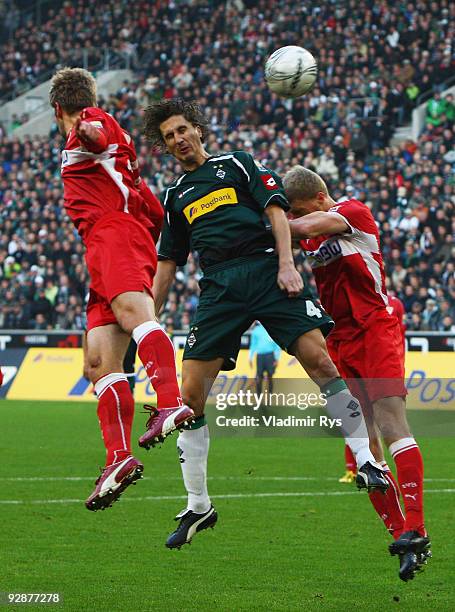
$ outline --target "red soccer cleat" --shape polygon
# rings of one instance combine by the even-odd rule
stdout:
[[[111,507],[114,502],[117,501],[123,491],[131,484],[136,484],[137,480],[142,478],[143,466],[136,458],[130,456],[122,461],[114,463],[103,469],[101,474],[96,481],[96,487],[92,494],[85,503],[88,510],[92,511],[103,510],[107,507]]]
[[[156,444],[164,441],[165,438],[176,430],[182,430],[185,426],[190,424],[194,419],[194,413],[192,409],[186,405],[173,408],[169,408],[158,410],[154,406],[145,405],[144,408],[150,412],[150,416],[146,424],[147,430],[139,439],[139,446],[148,450]]]

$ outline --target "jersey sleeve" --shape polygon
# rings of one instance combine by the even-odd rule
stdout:
[[[158,256],[159,260],[170,260],[175,261],[178,266],[182,266],[186,264],[190,250],[190,241],[188,232],[183,221],[172,209],[172,201],[165,197],[166,191],[160,201],[165,202],[164,211],[164,219],[162,232],[158,252]]]
[[[329,209],[328,213],[336,216],[342,219],[348,226],[348,230],[340,235],[355,235],[361,232],[371,233],[375,233],[377,229],[374,219],[368,207],[364,204],[358,201],[350,200],[336,205]]]
[[[89,151],[95,153],[100,153],[106,149],[109,141],[109,124],[106,113],[100,109],[93,107],[89,107],[82,110],[80,116],[81,122],[85,122],[97,129],[97,139],[92,141],[78,137],[78,139],[83,146]]]
[[[234,159],[236,164],[245,178],[250,194],[263,210],[271,203],[278,205],[285,211],[289,210],[290,206],[285,194],[281,179],[275,172],[263,166],[258,162],[248,153],[241,151],[234,152]]]

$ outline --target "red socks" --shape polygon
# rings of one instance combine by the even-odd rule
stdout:
[[[386,528],[392,536],[396,539],[400,536],[404,529],[405,518],[400,505],[399,491],[398,486],[388,466],[385,462],[380,462],[385,471],[385,476],[389,482],[389,487],[385,494],[378,491],[372,491],[369,495],[370,500],[380,519],[383,521]]]
[[[346,470],[355,473],[357,472],[357,467],[356,460],[352,451],[350,447],[346,443],[345,448],[345,460]]]
[[[123,460],[131,454],[131,431],[134,413],[134,402],[126,376],[122,373],[111,373],[100,378],[94,385],[98,401],[98,408],[97,412],[105,446],[107,451],[106,466]]]
[[[405,517],[404,531],[417,531],[422,535],[426,535],[424,524],[423,503],[423,479],[424,473],[422,456],[414,438],[409,437],[398,440],[390,445],[389,450],[393,457],[397,468],[397,476],[405,510]]]
[[[137,344],[138,348],[138,354],[143,364],[152,385],[157,395],[157,408],[159,409],[175,407],[183,405],[177,379],[174,347],[170,339],[159,324],[154,321],[148,321],[136,327],[133,331],[133,337]]]

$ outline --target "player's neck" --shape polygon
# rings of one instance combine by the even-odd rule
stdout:
[[[205,149],[195,155],[193,159],[185,161],[181,161],[182,168],[187,172],[191,172],[203,165],[210,156]]]
[[[70,131],[74,126],[76,122],[80,116],[80,112],[77,112],[71,115],[64,113],[63,116],[63,122],[65,134],[66,138],[67,138]]]
[[[336,205],[336,201],[334,200],[329,196],[325,201],[323,206],[322,210],[326,212],[330,210],[329,209]]]

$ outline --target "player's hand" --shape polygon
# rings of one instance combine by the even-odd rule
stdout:
[[[97,128],[90,123],[83,120],[79,117],[76,122],[74,126],[75,131],[78,138],[80,141],[89,143],[97,142],[99,133]]]
[[[107,138],[104,132],[89,122],[82,120],[79,116],[74,125],[75,132],[77,137],[80,141],[89,151],[99,153],[105,150],[107,143]]]
[[[252,370],[253,367],[253,363],[252,360],[249,360],[249,366]]]
[[[280,289],[287,292],[289,298],[296,297],[302,292],[303,288],[303,281],[301,275],[297,271],[293,264],[285,267],[280,267],[277,279],[277,283]]]

